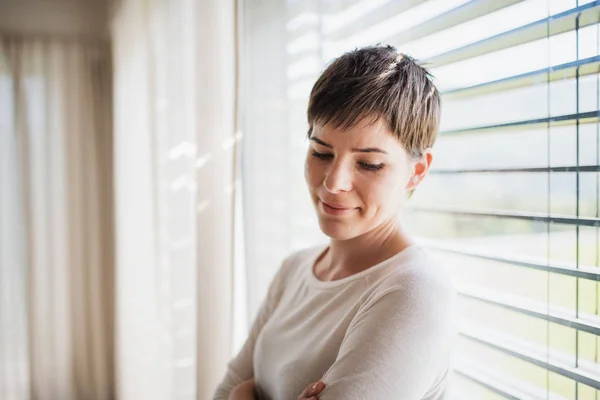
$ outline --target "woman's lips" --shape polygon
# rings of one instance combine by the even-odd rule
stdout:
[[[319,203],[321,209],[324,213],[337,216],[344,215],[351,213],[356,208],[350,208],[339,205],[331,205],[320,200]]]

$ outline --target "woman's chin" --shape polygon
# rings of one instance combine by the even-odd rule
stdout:
[[[351,229],[347,224],[336,221],[328,221],[320,220],[319,223],[321,230],[324,234],[332,239],[337,240],[346,240],[354,238],[358,235],[355,229]]]

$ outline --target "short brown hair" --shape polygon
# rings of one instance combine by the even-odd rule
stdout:
[[[430,73],[409,56],[399,53],[391,46],[370,46],[348,52],[331,62],[318,79],[311,91],[307,113],[309,128],[308,136],[311,135],[314,123],[325,125],[329,124],[337,128],[347,129],[364,120],[374,122],[381,118],[385,120],[391,130],[405,147],[408,153],[415,157],[420,157],[425,149],[433,146],[439,127],[441,104],[440,94],[432,81]]]

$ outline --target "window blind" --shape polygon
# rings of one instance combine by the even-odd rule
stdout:
[[[292,250],[324,240],[318,229],[302,177],[306,127],[305,114],[310,88],[328,61],[348,50],[377,43],[390,44],[411,55],[430,69],[443,96],[441,129],[436,146],[433,171],[413,197],[404,218],[412,232],[452,271],[460,296],[461,324],[451,396],[457,399],[598,399],[600,384],[599,250],[600,244],[600,132],[597,119],[600,108],[600,2],[568,0],[412,0],[400,1],[384,0],[268,1],[259,4],[244,3],[245,54],[244,97],[248,107],[242,119],[245,134],[243,170],[249,286],[249,312],[253,314],[265,289],[263,283],[279,267],[277,261]]]

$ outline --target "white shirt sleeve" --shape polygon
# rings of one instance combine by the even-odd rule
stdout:
[[[389,399],[416,400],[442,398],[444,391],[441,387],[439,397],[430,389],[448,373],[451,350],[454,341],[455,325],[454,307],[455,293],[453,288],[430,279],[417,280],[401,288],[390,288],[374,299],[363,304],[351,323],[343,340],[336,360],[323,377],[326,387],[320,395],[320,400]]]
[[[256,340],[263,327],[270,317],[273,311],[279,302],[283,288],[283,276],[287,260],[286,260],[271,282],[266,296],[251,327],[247,340],[235,358],[229,362],[226,374],[224,378],[217,388],[213,400],[228,400],[230,394],[239,383],[254,377],[253,359]]]

